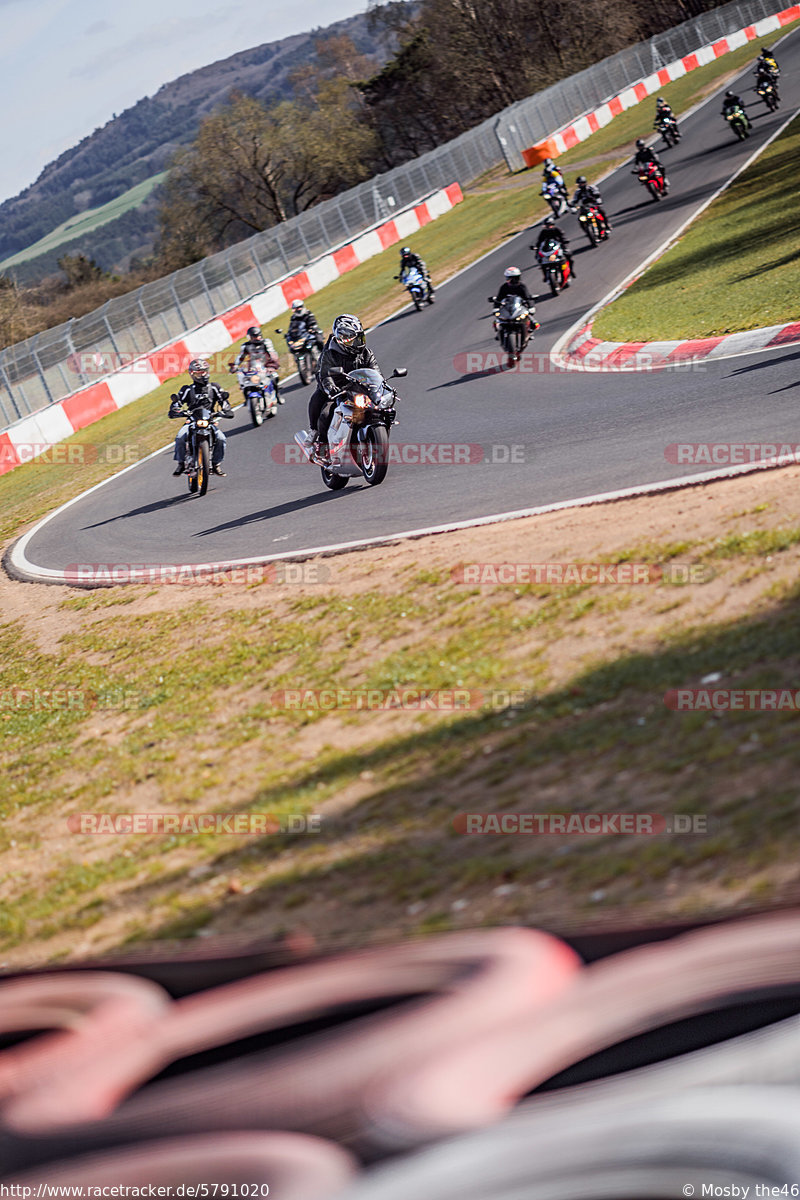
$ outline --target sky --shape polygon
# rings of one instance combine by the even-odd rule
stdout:
[[[0,202],[32,184],[45,165],[116,115],[176,77],[250,47],[327,25],[367,9],[367,0],[302,0],[302,4],[268,0],[215,0],[137,0],[123,4],[100,0],[0,0],[0,192]]]

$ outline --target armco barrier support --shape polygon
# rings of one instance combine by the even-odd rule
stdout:
[[[263,325],[287,309],[293,299],[308,297],[364,261],[410,235],[463,200],[460,184],[453,183],[350,243],[326,255],[299,272],[278,281],[244,304],[239,304],[202,325],[132,361],[106,377],[11,425],[0,437],[0,476],[47,451],[50,446],[147,394],[166,381],[184,372],[192,356],[219,353],[241,337],[251,324]]]

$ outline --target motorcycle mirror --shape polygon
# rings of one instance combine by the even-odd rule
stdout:
[[[392,378],[401,378],[407,376],[407,368],[395,368],[392,373]]]
[[[282,328],[276,327],[275,332],[281,334],[284,332]]]

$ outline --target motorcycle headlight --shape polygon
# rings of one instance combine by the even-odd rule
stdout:
[[[369,397],[364,394],[358,393],[353,395],[353,403],[355,408],[361,409],[365,409],[369,407],[370,403]]]
[[[198,428],[204,428],[208,426],[209,422],[205,420],[198,420],[196,424]]]

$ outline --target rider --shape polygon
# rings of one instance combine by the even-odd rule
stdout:
[[[309,401],[308,415],[311,428],[314,433],[314,452],[319,458],[327,455],[326,439],[333,411],[333,398],[339,389],[335,376],[347,374],[356,369],[370,368],[380,370],[377,360],[366,344],[363,327],[358,318],[350,314],[341,314],[334,319],[331,333],[322,352],[317,369],[317,386]]]
[[[263,337],[260,327],[255,325],[247,328],[247,339],[243,344],[234,363],[229,364],[229,372],[235,373],[248,367],[253,367],[260,364],[266,367],[274,387],[276,399],[279,404],[286,403],[279,390],[278,370],[280,365],[280,361],[271,339]]]
[[[314,315],[306,306],[302,299],[296,298],[292,303],[292,312],[288,329],[287,337],[292,340],[298,339],[307,333],[314,333],[316,338],[316,345],[321,350],[324,345],[324,338]]]
[[[569,240],[561,229],[556,225],[554,216],[550,215],[545,218],[536,244],[529,247],[537,252],[537,260],[541,248],[545,242],[552,239],[560,243],[570,267],[572,277],[576,277],[573,259],[568,250]],[[545,268],[540,262],[543,278],[547,279]]]
[[[677,126],[677,120],[671,107],[662,97],[658,97],[656,101],[656,111],[654,124],[654,128],[659,128],[660,123],[665,120],[672,122]]]
[[[585,176],[580,174],[576,181],[576,191],[570,203],[573,209],[577,206],[594,206],[602,217],[607,229],[611,231],[612,227],[610,220],[604,210],[601,193],[596,186],[589,184]]]
[[[496,296],[492,298],[492,303],[499,306],[507,296],[514,295],[520,297],[532,316],[535,310],[535,297],[531,295],[521,276],[521,272],[519,268],[512,266],[506,269],[504,273],[505,282],[501,286]],[[540,327],[535,320],[532,324],[534,330]],[[499,333],[495,332],[495,340],[499,340]]]
[[[567,187],[560,169],[556,167],[552,158],[548,158],[544,161],[543,170],[542,187],[540,193],[543,196],[548,196],[548,185],[555,185],[566,201],[568,194]]]
[[[645,169],[651,164],[655,165],[660,171],[664,187],[664,194],[666,195],[669,187],[669,183],[664,166],[653,148],[647,146],[644,140],[640,138],[636,140],[637,152],[633,159],[636,175],[641,169]]]
[[[168,415],[170,419],[177,419],[185,416],[184,405],[191,412],[198,408],[207,407],[213,413],[218,406],[223,417],[233,418],[234,414],[229,403],[229,392],[215,383],[211,383],[208,364],[204,360],[194,359],[189,363],[188,372],[192,382],[182,386],[177,394],[172,395]],[[188,424],[180,430],[175,439],[174,458],[177,464],[173,474],[178,477],[185,471],[186,441],[188,434]],[[226,437],[222,431],[217,429],[211,472],[218,476],[226,476],[220,465],[225,455]]]
[[[752,128],[752,124],[747,114],[745,106],[739,95],[728,89],[725,94],[721,115],[727,119],[728,113],[734,108],[738,106],[741,110],[747,123],[748,128]]]
[[[401,253],[400,270],[399,275],[395,277],[399,279],[408,268],[416,268],[422,276],[427,286],[427,298],[429,302],[434,302],[434,289],[432,284],[427,266],[420,256],[413,252],[408,246],[402,248]]]
[[[762,73],[771,75],[776,80],[780,73],[780,68],[774,55],[769,48],[765,47],[761,51],[756,66],[756,73]]]

